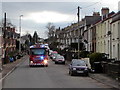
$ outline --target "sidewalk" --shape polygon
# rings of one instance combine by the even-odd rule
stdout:
[[[120,82],[117,81],[113,79],[105,74],[101,74],[103,73],[99,74],[95,73],[96,74],[90,73],[89,76],[93,79],[97,80],[97,81],[109,86],[113,87],[114,88],[120,89]]]
[[[94,79],[99,82],[111,87],[115,88],[120,89],[120,82],[117,81],[108,76],[106,75],[108,74],[98,73],[100,74],[96,73],[90,73],[89,76],[90,77],[93,79]],[[70,61],[67,61],[67,64],[70,64]]]
[[[27,55],[23,56],[22,58],[10,63],[6,64],[3,65],[2,70],[3,68],[2,73],[2,78],[3,78],[10,73],[23,61],[26,56]],[[0,77],[0,79],[1,79],[1,78]]]

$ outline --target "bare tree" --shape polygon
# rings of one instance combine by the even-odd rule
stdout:
[[[11,20],[7,18],[6,21],[6,27],[7,27],[11,26],[16,27],[16,26],[12,24]],[[4,22],[5,22],[3,18],[0,22],[0,26],[3,27],[4,26]]]
[[[48,31],[45,33],[48,35],[48,39],[51,35],[52,34],[53,36],[55,29],[55,27],[53,23],[48,23],[46,26],[46,27]]]

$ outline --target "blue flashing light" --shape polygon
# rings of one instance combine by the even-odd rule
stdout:
[[[43,60],[44,58],[44,56],[40,56],[40,59]]]

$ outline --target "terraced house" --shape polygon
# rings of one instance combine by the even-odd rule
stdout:
[[[2,47],[3,49],[2,41],[3,43],[2,38],[2,28],[0,26],[0,70],[2,70]]]
[[[112,58],[117,59],[115,60],[120,60],[120,10],[119,12],[115,14],[112,18],[111,27],[111,44],[112,52],[111,55],[112,53]]]
[[[108,54],[110,59],[120,60],[119,59],[120,54],[119,39],[120,32],[119,27],[120,27],[119,20],[120,17],[118,16],[120,15],[118,11],[118,13],[113,12],[109,13],[109,9],[107,8],[102,8],[102,17],[101,21],[99,21],[96,25],[95,23],[96,27],[96,52],[98,52]]]
[[[109,12],[109,8],[102,8],[101,11],[101,17],[99,12],[93,12],[93,15],[91,16],[85,16],[79,23],[74,23],[69,26],[65,27],[66,28],[56,30],[57,40],[57,42],[61,42],[60,43],[58,47],[58,48],[65,49],[63,48],[68,48],[72,50],[73,52],[77,52],[78,48],[78,36],[80,39],[80,47],[81,51],[82,49],[86,51],[95,52],[104,53],[108,55],[110,59],[113,59],[120,60],[120,11],[117,13],[113,12]]]
[[[112,22],[112,15],[116,14],[113,12],[109,13],[109,9],[107,8],[102,8],[102,16],[101,21],[96,24],[96,42],[97,40],[96,45],[96,49],[97,47],[96,52],[105,53],[109,55],[109,58],[111,58],[111,51],[112,53],[111,48],[111,27],[110,23]]]

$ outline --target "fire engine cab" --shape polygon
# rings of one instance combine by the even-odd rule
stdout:
[[[48,64],[48,51],[46,47],[44,47],[44,44],[40,45],[41,44],[35,44],[37,45],[30,46],[29,59],[29,64],[30,68],[32,66],[46,66],[47,68]]]

